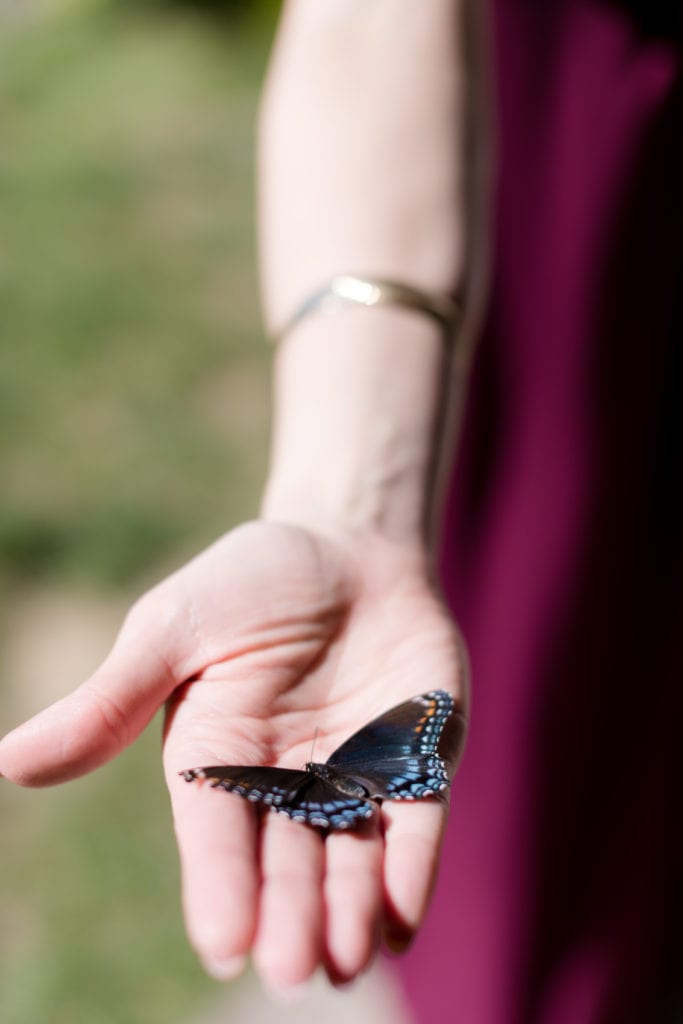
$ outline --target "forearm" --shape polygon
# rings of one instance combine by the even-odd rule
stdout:
[[[339,272],[352,271],[405,281],[428,291],[455,292],[461,276],[464,251],[460,138],[463,107],[460,50],[459,5],[451,0],[415,4],[402,0],[325,0],[297,0],[287,8],[264,100],[261,139],[261,206],[263,283],[266,320],[276,330],[311,290]],[[312,315],[288,335],[277,358],[273,461],[263,510],[267,517],[326,522],[352,530],[370,530],[401,538],[418,536],[424,522],[436,423],[445,365],[442,332],[426,316],[403,309],[383,309]]]

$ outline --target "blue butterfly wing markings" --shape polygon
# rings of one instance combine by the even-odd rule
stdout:
[[[198,779],[206,779],[212,787],[234,793],[254,803],[264,805],[297,821],[323,829],[344,830],[356,827],[373,816],[377,806],[368,799],[366,791],[358,785],[348,785],[342,791],[324,776],[328,773],[270,767],[229,766],[222,765],[187,770],[180,773],[188,782]]]
[[[309,780],[309,773],[301,770],[279,769],[257,766],[239,766],[222,765],[187,770],[180,773],[188,782],[197,779],[206,779],[212,787],[235,793],[251,802],[260,803],[276,808],[289,805],[297,799],[297,795]]]
[[[354,786],[354,792],[349,792],[347,786],[343,789],[328,779],[312,772],[313,778],[309,782],[303,795],[291,809],[282,808],[293,820],[304,822],[319,828],[334,830],[344,830],[357,827],[372,818],[376,810],[376,804],[367,798],[367,791],[359,786]]]
[[[327,762],[328,766],[362,784],[372,799],[414,800],[429,796],[444,796],[450,785],[445,763],[437,751],[445,724],[452,712],[454,704],[452,696],[445,691],[435,690],[415,697],[391,709],[354,734],[333,753]]]
[[[416,800],[431,796],[443,797],[450,786],[445,763],[437,751],[445,724],[453,709],[453,699],[446,691],[436,690],[415,697],[387,711],[355,733],[334,752],[325,764],[310,762],[301,770],[262,766],[219,766],[188,769],[179,773],[188,782],[205,779],[213,787],[234,793],[249,801],[286,815],[292,819],[321,829],[334,831],[356,828],[373,816],[380,800]]]

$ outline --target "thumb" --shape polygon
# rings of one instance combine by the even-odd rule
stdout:
[[[171,661],[165,658],[164,630],[155,625],[149,604],[143,600],[129,614],[109,655],[93,675],[69,695],[50,706],[5,736],[0,742],[0,775],[23,786],[45,786],[69,780],[88,772],[116,756],[137,737],[180,681],[175,675]]]

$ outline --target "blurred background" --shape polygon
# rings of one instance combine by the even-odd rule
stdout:
[[[198,2],[126,0],[0,0],[0,433],[2,494],[0,505],[0,727],[3,731],[83,680],[106,652],[131,597],[229,527],[254,513],[265,464],[269,352],[259,324],[253,236],[254,122],[259,88],[279,4],[267,0]],[[96,775],[50,791],[20,791],[5,783],[0,788],[0,1018],[1,1024],[155,1024],[194,1021],[217,989],[199,970],[183,936],[169,811],[159,766],[159,722],[128,753]]]

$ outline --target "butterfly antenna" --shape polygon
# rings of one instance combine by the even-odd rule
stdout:
[[[313,762],[313,758],[314,750],[317,739],[319,729],[316,725],[313,738],[312,740],[311,749],[310,762]]]

